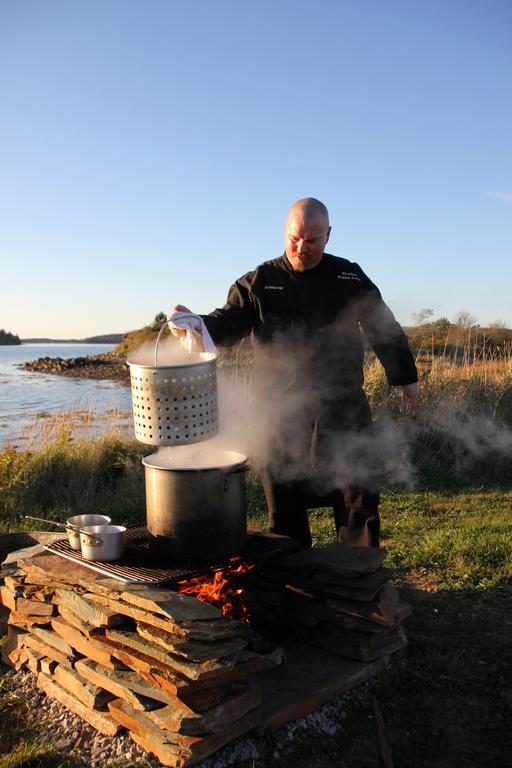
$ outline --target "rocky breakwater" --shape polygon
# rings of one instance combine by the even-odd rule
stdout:
[[[57,358],[44,357],[23,364],[23,370],[34,372],[41,372],[93,379],[112,379],[129,384],[129,370],[124,359],[108,353],[71,358]]]

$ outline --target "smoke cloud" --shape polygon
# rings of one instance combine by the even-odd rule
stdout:
[[[447,450],[456,470],[469,461],[495,455],[512,456],[512,429],[487,414],[476,412],[462,399],[444,399],[439,403],[421,407],[416,421],[404,416],[397,418],[380,409],[373,424],[362,428],[362,402],[351,380],[343,375],[343,371],[317,366],[318,354],[305,343],[291,350],[287,339],[255,350],[256,366],[241,374],[218,366],[218,386],[220,429],[218,436],[197,444],[159,449],[157,459],[168,466],[187,465],[200,467],[221,466],[251,457],[258,467],[271,467],[274,478],[283,482],[308,482],[320,497],[350,484],[372,489],[380,485],[413,488],[419,478],[414,458],[419,446],[435,439]],[[159,349],[159,364],[174,365],[201,361],[201,355],[188,356],[174,337],[167,337]],[[154,365],[154,341],[139,349],[129,361],[150,365]]]

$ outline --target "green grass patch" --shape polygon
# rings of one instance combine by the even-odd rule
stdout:
[[[388,563],[398,569],[420,569],[433,576],[440,587],[482,590],[490,588],[504,588],[512,582],[512,529],[510,523],[510,510],[512,502],[512,493],[492,492],[485,494],[479,491],[470,493],[448,495],[430,493],[418,494],[384,494],[381,510],[383,523],[382,530],[383,545],[389,548]]]
[[[30,521],[22,522],[20,517],[23,513],[62,521],[72,514],[93,513],[106,514],[121,522],[134,523],[145,519],[145,507],[142,456],[149,451],[138,443],[105,436],[93,442],[76,441],[65,434],[36,451],[17,451],[12,448],[0,452],[0,529],[4,531],[38,527]]]
[[[0,768],[75,768],[77,763],[60,754],[50,740],[42,740],[31,735],[35,728],[42,729],[44,723],[38,720],[27,704],[10,691],[7,677],[0,677]]]

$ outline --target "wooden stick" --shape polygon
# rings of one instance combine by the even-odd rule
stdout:
[[[391,750],[386,735],[385,725],[380,707],[375,696],[373,698],[373,706],[376,728],[377,739],[379,747],[381,763],[383,768],[394,768],[393,760]]]

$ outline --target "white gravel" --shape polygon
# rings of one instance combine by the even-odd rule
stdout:
[[[5,674],[9,690],[21,699],[27,702],[36,722],[28,723],[34,737],[53,743],[62,755],[69,755],[85,766],[96,768],[129,762],[150,768],[156,768],[161,765],[158,760],[144,751],[126,735],[112,737],[104,736],[62,705],[46,696],[35,684],[36,677],[30,672],[9,670]],[[228,768],[235,763],[248,761],[251,768],[257,768],[263,758],[278,760],[294,747],[301,738],[309,733],[321,733],[331,737],[337,734],[343,726],[347,701],[355,696],[366,696],[374,681],[370,680],[364,686],[341,695],[304,717],[289,724],[272,736],[272,752],[269,756],[268,741],[264,743],[254,736],[241,737],[198,764],[196,768]]]

